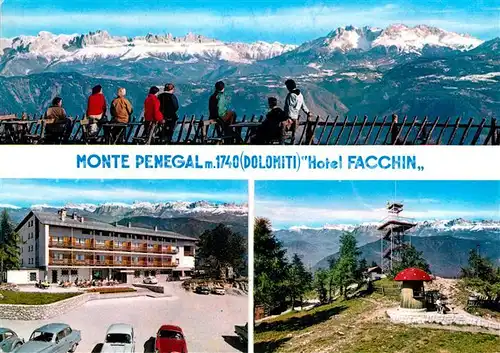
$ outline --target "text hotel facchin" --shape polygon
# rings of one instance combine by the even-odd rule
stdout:
[[[495,146],[274,146],[221,146],[1,146],[0,151],[0,178],[107,179],[229,179],[298,180],[305,179],[328,180],[500,180],[500,147]]]

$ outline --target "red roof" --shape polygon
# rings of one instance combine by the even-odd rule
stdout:
[[[397,281],[432,281],[432,280],[431,276],[424,271],[420,269],[416,268],[409,268],[404,270],[397,274],[394,280]]]

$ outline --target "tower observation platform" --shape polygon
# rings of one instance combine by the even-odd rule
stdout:
[[[380,225],[377,229],[381,232],[381,267],[384,273],[391,271],[393,269],[394,263],[401,260],[401,252],[408,242],[406,238],[406,233],[417,225],[413,219],[400,216],[400,214],[404,209],[404,204],[401,202],[388,202],[387,206],[388,216],[382,220]]]

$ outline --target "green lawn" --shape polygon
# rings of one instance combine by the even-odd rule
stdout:
[[[305,353],[328,352],[359,353],[500,353],[500,336],[488,334],[461,332],[393,324],[383,317],[384,310],[378,310],[383,315],[377,321],[368,321],[367,317],[375,313],[384,299],[373,296],[368,298],[372,302],[361,299],[337,302],[314,309],[308,312],[290,313],[274,319],[262,324],[255,329],[255,352],[281,352],[285,353],[300,352]]]
[[[0,304],[11,304],[34,305],[40,305],[53,303],[59,301],[73,297],[81,293],[46,293],[24,292],[0,291],[0,294],[4,296],[4,298],[0,300]]]

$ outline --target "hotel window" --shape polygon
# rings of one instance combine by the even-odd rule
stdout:
[[[76,241],[76,243],[80,245],[84,245],[85,243],[85,239],[79,238],[77,238]]]
[[[139,261],[138,257],[133,257],[132,260],[134,264],[137,264]]]
[[[61,273],[62,276],[67,276],[69,273],[69,271],[67,270],[62,270]]]
[[[61,253],[57,253],[56,255],[55,253],[55,258],[58,260],[63,260],[64,258],[63,254]]]
[[[78,261],[83,261],[85,260],[85,256],[82,254],[78,254],[77,253],[76,258]]]
[[[78,276],[78,270],[71,270],[71,275],[74,276]]]
[[[115,261],[120,262],[122,262],[122,257],[120,256],[115,256]]]
[[[24,264],[24,260],[22,258],[21,260],[21,266],[25,265]]]
[[[30,281],[33,282],[37,280],[36,272],[30,272],[29,277],[30,277]]]
[[[153,248],[153,244],[148,244],[148,249],[149,249]]]
[[[96,244],[99,245],[103,245],[106,243],[102,240],[96,240]]]
[[[140,271],[134,271],[134,276],[135,278],[139,278],[140,276]]]

